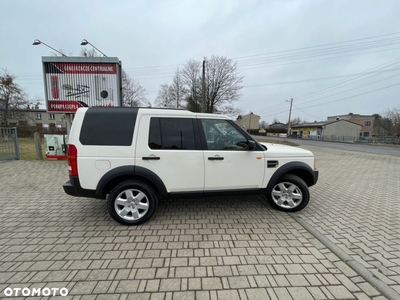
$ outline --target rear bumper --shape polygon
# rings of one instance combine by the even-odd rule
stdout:
[[[104,199],[105,198],[100,195],[96,194],[96,190],[83,189],[80,184],[79,177],[76,177],[70,176],[70,180],[66,182],[63,186],[64,192],[69,195],[77,197],[81,197],[96,198]]]
[[[72,185],[71,181],[67,181],[63,186],[64,192],[69,195],[71,196],[75,196],[77,197],[79,196],[76,191],[75,187]]]

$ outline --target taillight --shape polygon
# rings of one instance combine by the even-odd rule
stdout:
[[[78,176],[77,159],[77,148],[74,146],[76,145],[69,144],[68,147],[68,157],[67,155],[68,163],[68,167],[69,175],[72,176]]]

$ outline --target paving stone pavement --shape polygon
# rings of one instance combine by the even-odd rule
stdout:
[[[296,214],[370,271],[400,295],[400,157],[339,150],[307,146],[316,156],[321,175],[317,187],[313,189],[313,200],[306,209]]]
[[[5,297],[4,290],[8,288],[68,288],[69,295],[60,299],[247,299],[372,299],[381,300],[386,298],[350,268],[306,230],[291,215],[273,210],[261,196],[162,200],[154,218],[147,223],[137,227],[120,226],[108,216],[104,200],[69,197],[60,187],[67,179],[66,162],[10,161],[0,163],[0,291],[2,299],[52,299],[58,297]],[[385,268],[384,275],[395,289],[399,283],[399,211],[391,197],[398,197],[399,193],[395,175],[399,178],[398,160],[388,156],[377,156],[313,147],[321,174],[320,183],[311,189],[312,198],[308,208],[294,215],[306,219],[340,246],[349,248],[349,255],[359,255],[360,260],[367,257],[351,245],[356,245],[375,260],[366,260],[370,269],[379,263]],[[378,185],[379,190],[370,190]]]

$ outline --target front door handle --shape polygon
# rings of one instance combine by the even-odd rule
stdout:
[[[208,157],[208,160],[224,160],[224,157]]]
[[[160,160],[160,157],[152,156],[148,156],[150,157],[142,157],[142,160]]]

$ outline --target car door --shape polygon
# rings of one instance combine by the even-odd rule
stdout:
[[[139,122],[139,129],[136,148],[136,166],[143,167],[156,174],[163,182],[166,188],[169,193],[186,192],[202,192],[204,185],[204,167],[203,152],[201,149],[197,126],[196,118],[186,117],[169,117],[149,115],[141,115]]]
[[[203,118],[199,120],[201,129],[204,134],[205,143],[204,147],[205,177],[205,184],[204,188],[205,192],[210,191],[258,189],[262,187],[265,169],[265,162],[263,150],[248,150],[248,138],[228,120],[224,119],[209,119]]]

